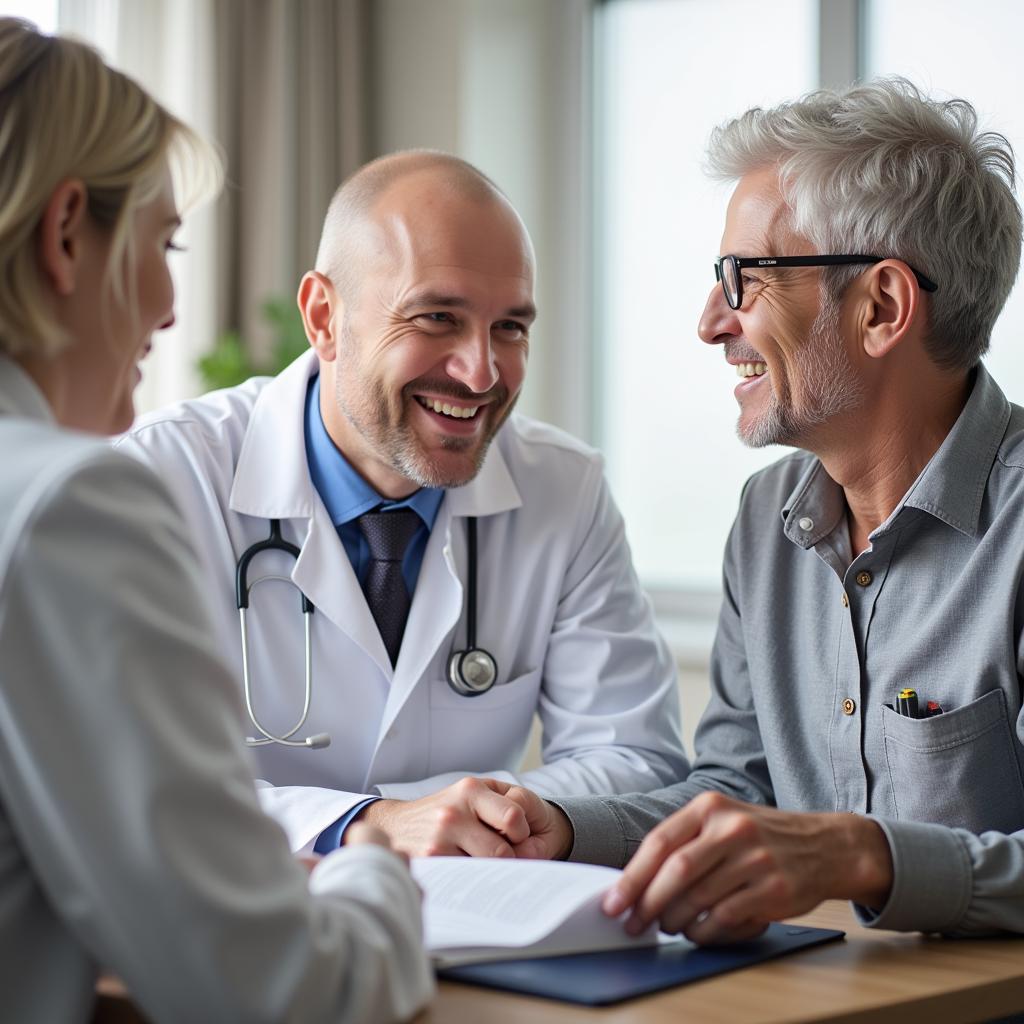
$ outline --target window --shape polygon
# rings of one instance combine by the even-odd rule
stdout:
[[[862,61],[866,76],[900,74],[934,97],[960,96],[970,101],[978,111],[983,127],[1003,133],[1013,145],[1018,163],[1018,178],[1024,165],[1024,115],[1020,103],[1019,41],[1024,37],[1024,6],[1014,0],[986,0],[983,16],[975,6],[951,0],[863,0],[865,53]],[[1011,401],[1024,404],[1024,291],[1019,280],[996,324],[986,364]]]
[[[6,16],[23,18],[31,22],[42,32],[52,34],[57,30],[59,0],[6,0],[1,13]]]
[[[752,451],[736,438],[735,372],[724,363],[721,350],[701,344],[695,327],[714,279],[712,261],[717,256],[730,187],[711,184],[701,171],[708,132],[718,123],[756,104],[774,104],[817,85],[818,4],[812,0],[729,0],[610,0],[598,9],[597,251],[600,255],[596,309],[602,344],[599,443],[606,453],[612,488],[625,517],[637,569],[647,586],[714,593],[719,588],[722,551],[744,478],[781,455],[780,448]]]
[[[721,555],[744,479],[785,452],[780,447],[751,452],[736,439],[732,378],[719,350],[700,344],[695,327],[710,288],[730,187],[710,184],[700,171],[706,140],[713,126],[755,105],[770,105],[819,86],[884,74],[903,74],[933,96],[963,95],[977,107],[985,127],[1003,132],[1024,157],[1024,115],[1018,103],[1018,41],[1024,37],[1024,6],[1013,0],[990,0],[982,18],[974,7],[952,0],[728,0],[606,0],[596,8],[596,78],[596,308],[599,339],[597,442],[606,451],[612,487],[624,514],[637,568],[671,633],[673,618],[706,615],[719,588]],[[987,363],[1011,400],[1024,401],[1024,288],[1018,285],[996,326]]]

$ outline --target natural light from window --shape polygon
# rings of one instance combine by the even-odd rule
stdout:
[[[1024,163],[1024,112],[1021,107],[1020,42],[1024,37],[1024,5],[1015,0],[986,0],[983,18],[977,6],[954,0],[865,0],[865,69],[868,75],[901,74],[937,97],[961,96],[977,108],[984,126],[1007,136],[1014,147],[1018,162],[1018,178]],[[1019,279],[993,332],[991,352],[984,361],[1012,402],[1024,403],[1024,288]]]
[[[59,0],[5,0],[0,7],[0,15],[24,18],[32,22],[42,31],[46,33],[54,33],[57,29]]]
[[[782,448],[750,451],[736,439],[735,372],[725,364],[721,350],[701,344],[695,327],[711,286],[730,187],[709,184],[700,170],[705,143],[712,126],[755,105],[772,104],[814,88],[817,77],[817,3],[812,0],[729,0],[611,0],[599,9],[599,111],[597,250],[601,255],[597,309],[602,348],[599,442],[606,453],[614,494],[624,513],[637,569],[646,585],[714,592],[720,585],[721,554],[745,478],[783,453]]]

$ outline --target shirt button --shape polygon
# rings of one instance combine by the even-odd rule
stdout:
[[[862,587],[867,587],[871,583],[873,578],[871,573],[868,571],[862,571],[857,574],[856,579],[857,584]]]
[[[808,517],[803,517],[798,521],[798,525],[801,530],[805,532],[810,532],[814,526],[814,520]]]
[[[856,709],[856,705],[854,700],[850,698],[847,698],[843,700],[841,705],[843,713],[848,716],[853,715]]]
[[[849,608],[849,600],[847,595],[844,590],[841,599],[841,603],[844,608]]]

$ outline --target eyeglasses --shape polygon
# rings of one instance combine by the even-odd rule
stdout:
[[[741,270],[745,268],[767,268],[812,267],[867,264],[875,264],[890,257],[863,255],[829,255],[762,257],[738,257],[733,254],[717,257],[714,264],[716,280],[720,282],[729,307],[734,310],[741,309],[743,300],[743,286]],[[938,285],[908,264],[920,287],[925,291],[936,292]]]

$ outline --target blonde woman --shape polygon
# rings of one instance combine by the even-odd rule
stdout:
[[[155,476],[96,437],[125,429],[133,419],[132,392],[154,333],[173,321],[173,288],[166,261],[179,221],[171,176],[193,187],[217,176],[217,164],[199,138],[84,44],[40,34],[25,22],[0,17],[0,950],[0,987],[5,1021],[88,1020],[98,970],[114,970],[152,1021],[368,1021],[407,1018],[430,997],[433,982],[421,947],[418,894],[402,862],[372,835],[323,859],[309,875],[291,858],[284,836],[258,809],[244,750],[237,695],[209,635],[194,557],[178,515]]]

